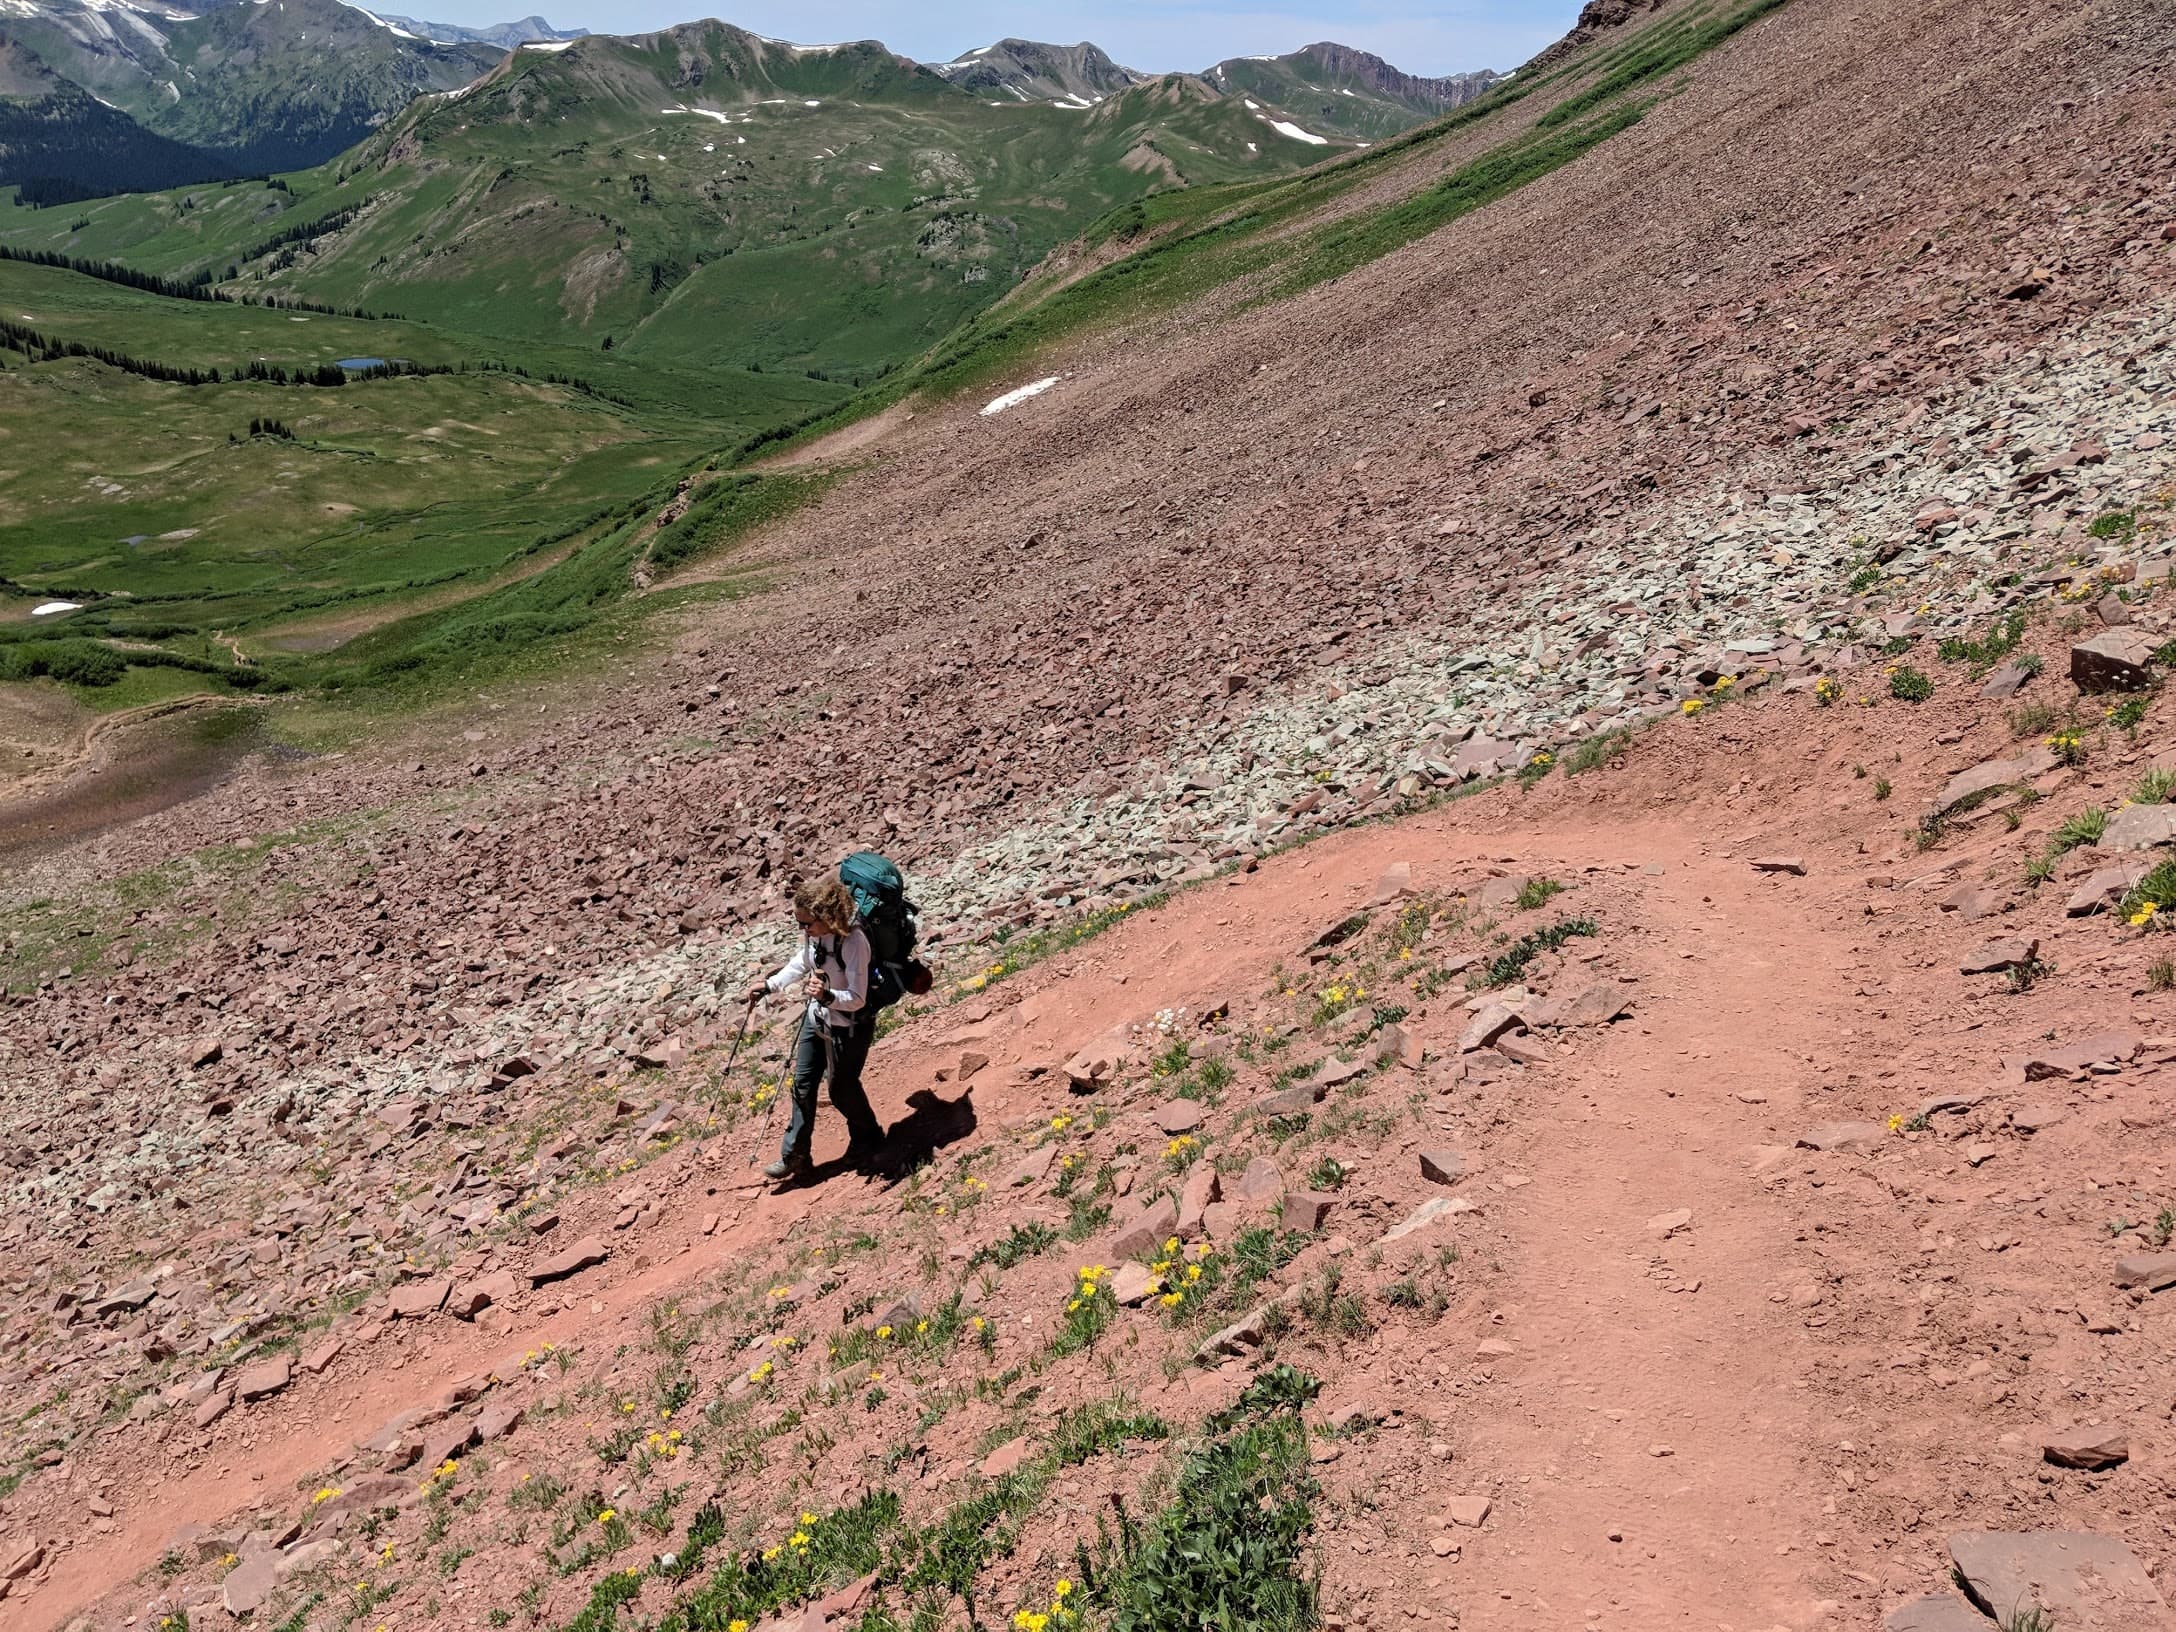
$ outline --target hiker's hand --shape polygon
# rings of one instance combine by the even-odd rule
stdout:
[[[822,973],[810,973],[804,984],[805,995],[812,1001],[822,1002],[827,999],[829,990]]]
[[[760,1002],[768,993],[768,983],[761,979],[753,981],[743,993],[746,1004],[751,1008]]]

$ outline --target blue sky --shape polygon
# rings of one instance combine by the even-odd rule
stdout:
[[[556,26],[633,33],[712,13],[762,34],[813,44],[873,37],[918,60],[943,60],[1006,35],[1068,43],[1091,39],[1127,65],[1149,71],[1198,70],[1227,56],[1282,53],[1325,38],[1372,51],[1410,72],[1433,75],[1482,68],[1509,69],[1566,30],[1578,11],[1580,0],[1444,0],[1429,6],[1414,0],[1299,0],[1285,8],[1201,0],[1189,5],[1157,0],[1082,0],[1065,6],[1000,0],[927,0],[919,5],[860,0],[609,0],[412,0],[394,10],[468,25],[506,20],[533,7]]]

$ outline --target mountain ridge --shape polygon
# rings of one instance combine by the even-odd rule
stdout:
[[[137,146],[146,156],[135,188],[299,168],[325,162],[401,116],[419,96],[457,91],[486,80],[528,49],[560,50],[582,40],[684,38],[714,26],[800,57],[849,55],[913,69],[932,83],[989,100],[1083,109],[1167,77],[1124,67],[1090,41],[1067,46],[1008,37],[944,63],[920,63],[875,40],[820,46],[773,39],[709,18],[617,37],[555,27],[540,15],[480,28],[432,22],[331,0],[285,0],[275,6],[224,0],[191,14],[141,0],[0,0],[0,38],[35,52],[51,73],[178,150],[135,139],[114,119],[67,98],[45,104],[37,117],[54,130],[81,126],[82,162],[72,162],[67,137],[22,135],[0,144],[0,185],[30,181],[82,197],[113,189],[117,168],[109,154]],[[1482,95],[1500,77],[1489,71],[1431,79],[1407,74],[1369,53],[1323,41],[1282,57],[1230,58],[1195,77],[1211,94],[1255,102],[1310,146],[1329,138],[1379,140]],[[914,76],[874,75],[867,88],[899,93]],[[17,109],[15,126],[34,122]]]

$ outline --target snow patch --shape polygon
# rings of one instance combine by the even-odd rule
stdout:
[[[1351,90],[1346,88],[1340,88],[1340,94],[1349,97],[1354,97],[1355,93]]]
[[[33,617],[47,617],[73,611],[79,609],[80,603],[61,601],[54,601],[41,604],[33,608],[29,614]]]
[[[1243,105],[1247,110],[1254,111],[1259,111],[1259,104],[1250,99],[1243,99]]]
[[[1267,123],[1281,134],[1291,139],[1311,145],[1329,145],[1327,138],[1317,135],[1289,122],[1270,118]]]
[[[373,23],[399,38],[415,40],[421,43],[430,43],[424,37],[403,29],[361,6],[352,4],[352,0],[341,0],[342,4],[364,16]]]
[[[1052,376],[1013,390],[994,399],[979,410],[982,417],[995,416],[1018,404],[1042,393],[1060,383],[1061,376]]]
[[[722,124],[731,122],[731,116],[725,112],[681,105],[660,110],[665,114],[688,114],[708,118]]]
[[[536,51],[558,53],[569,49],[578,42],[571,40],[565,41],[524,41],[519,49],[527,51]]]
[[[865,166],[870,172],[881,173],[884,168],[881,166],[873,163]]]

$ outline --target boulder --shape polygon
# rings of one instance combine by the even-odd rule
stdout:
[[[1822,1151],[1839,1150],[1857,1154],[1869,1154],[1881,1144],[1885,1131],[1881,1124],[1861,1121],[1838,1121],[1819,1125],[1800,1135],[1796,1142],[1798,1147]]]
[[[2145,858],[2112,863],[2091,873],[2075,887],[2066,904],[2067,914],[2072,917],[2085,916],[2113,909],[2129,891],[2151,870],[2153,863]]]
[[[1327,1215],[1337,1198],[1330,1194],[1308,1191],[1287,1192],[1283,1199],[1281,1222],[1284,1229],[1312,1233],[1320,1230]]]
[[[2176,805],[2132,804],[2118,809],[2109,819],[2096,849],[2108,853],[2137,852],[2176,843]]]
[[[1115,1038],[1104,1038],[1083,1047],[1066,1060],[1062,1069],[1072,1090],[1076,1092],[1091,1092],[1116,1079],[1126,1066],[1129,1057],[1125,1042]]]
[[[2033,677],[2033,668],[2018,660],[2012,660],[1989,674],[1982,686],[1980,694],[1984,699],[2003,700],[2012,697]]]
[[[446,1305],[449,1312],[464,1320],[472,1320],[486,1308],[509,1303],[518,1291],[518,1285],[511,1273],[502,1269],[464,1283],[451,1294]]]
[[[2156,1292],[2176,1287],[2176,1253],[2136,1254],[2124,1255],[2118,1259],[2115,1268],[2116,1284],[2120,1287]]]
[[[2063,1632],[2165,1632],[2170,1625],[2167,1606],[2144,1568],[2122,1540],[2094,1533],[2049,1530],[2033,1532],[1964,1532],[1949,1537],[1950,1559],[1969,1598],[2005,1626],[2037,1607],[2047,1610]]]
[[[2141,1051],[2142,1041],[2135,1033],[2110,1032],[2097,1034],[2065,1045],[2043,1044],[2027,1052],[2015,1062],[2026,1080],[2075,1079],[2088,1074],[2094,1066],[2126,1064]]]
[[[288,1356],[281,1355],[245,1368],[236,1378],[235,1395],[244,1402],[253,1401],[268,1397],[285,1389],[292,1380],[292,1363]]]
[[[1184,1240],[1196,1240],[1204,1234],[1204,1218],[1207,1208],[1222,1199],[1220,1178],[1212,1162],[1197,1162],[1187,1175],[1179,1198],[1175,1233]]]
[[[585,1237],[566,1250],[534,1264],[527,1273],[532,1287],[538,1287],[568,1278],[581,1271],[605,1262],[608,1256],[607,1248],[596,1237]]]
[[[1782,873],[1797,876],[1805,876],[1807,868],[1803,857],[1795,855],[1776,855],[1765,857],[1755,858],[1751,864],[1755,870],[1764,873]]]
[[[1167,1135],[1176,1136],[1195,1132],[1206,1119],[1206,1110],[1199,1101],[1181,1098],[1167,1103],[1154,1113],[1157,1126]]]
[[[395,1287],[389,1296],[389,1310],[392,1318],[422,1318],[439,1310],[446,1302],[452,1290],[452,1281],[443,1277],[428,1280],[409,1282]]]
[[[1456,1183],[1466,1172],[1466,1161],[1463,1152],[1450,1148],[1423,1150],[1419,1155],[1419,1164],[1422,1177],[1431,1182],[1448,1185]]]
[[[1133,1214],[1112,1240],[1110,1252],[1114,1261],[1152,1256],[1177,1229],[1178,1207],[1168,1194],[1159,1193]]]
[[[1547,1023],[1558,1029],[1607,1025],[1631,1012],[1630,997],[1622,988],[1610,981],[1599,981],[1555,1002],[1550,1006]]]
[[[2072,645],[2069,675],[2080,690],[2088,693],[2144,690],[2152,684],[2150,662],[2156,643],[2144,630],[2130,624],[2107,629],[2090,638]]]
[[[1133,1260],[1120,1264],[1112,1276],[1111,1289],[1115,1301],[1123,1307],[1136,1307],[1146,1302],[1156,1289],[1157,1279],[1143,1263]]]
[[[2082,1426],[2050,1433],[2043,1439],[2043,1458],[2052,1465],[2087,1471],[2100,1471],[2120,1465],[2129,1459],[2128,1434],[2121,1429],[2102,1426]]]
[[[280,1553],[268,1550],[243,1559],[228,1572],[221,1582],[221,1602],[227,1613],[238,1618],[250,1615],[264,1604],[279,1584]]]
[[[2042,746],[2015,757],[1992,760],[1954,775],[1934,802],[1938,812],[1945,812],[1971,798],[1998,788],[2027,783],[2057,763],[2052,751]]]
[[[2035,959],[2038,947],[2037,938],[2013,937],[1991,941],[1976,948],[1961,960],[1960,972],[1966,975],[2000,973],[2029,966]]]
[[[1241,1204],[1257,1205],[1277,1201],[1283,1190],[1281,1175],[1274,1161],[1267,1157],[1256,1157],[1249,1163],[1230,1193],[1230,1199]]]
[[[1518,1011],[1501,1001],[1491,1000],[1478,1011],[1462,1033],[1458,1045],[1459,1053],[1474,1053],[1495,1043],[1498,1039],[1514,1029],[1524,1029],[1524,1021]]]
[[[1950,1593],[1937,1593],[1912,1601],[1892,1612],[1883,1623],[1886,1632],[1996,1632],[1990,1622],[1964,1600]]]

